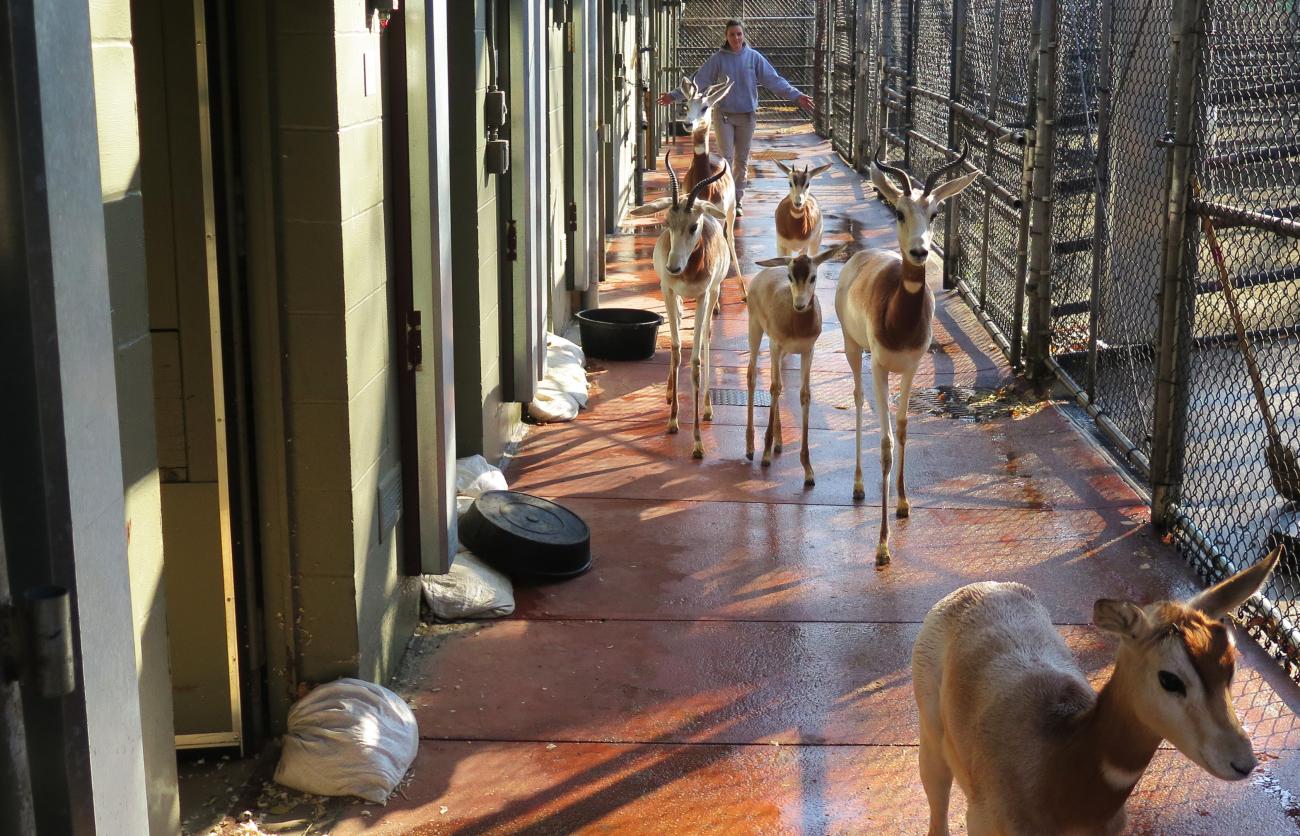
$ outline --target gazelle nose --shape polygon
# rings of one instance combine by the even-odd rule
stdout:
[[[908,251],[917,261],[925,259],[927,255],[927,250],[923,248],[913,248]]]
[[[1255,766],[1255,762],[1249,762],[1245,765],[1240,765],[1235,761],[1230,763],[1231,768],[1240,776],[1244,777],[1250,774],[1253,770]]]

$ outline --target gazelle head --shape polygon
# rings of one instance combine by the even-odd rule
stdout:
[[[698,195],[727,172],[725,163],[721,170],[696,184],[685,201],[679,200],[679,182],[670,161],[671,149],[665,155],[665,164],[670,178],[671,195],[651,202],[631,210],[630,215],[636,217],[651,215],[666,208],[665,230],[669,237],[669,247],[665,262],[665,268],[670,275],[676,276],[682,273],[701,238],[705,214],[722,221],[726,216],[722,209],[707,200],[697,200]]]
[[[789,287],[792,297],[792,303],[796,312],[802,312],[810,308],[813,303],[817,270],[821,264],[840,253],[848,244],[846,242],[830,248],[812,257],[802,253],[796,256],[783,256],[757,261],[756,265],[764,267],[773,267],[786,266]]]
[[[798,211],[803,209],[807,201],[809,187],[812,179],[832,166],[828,163],[814,168],[804,166],[801,170],[797,168],[792,169],[779,160],[775,164],[787,175],[789,186],[788,196],[794,209]]]
[[[933,171],[925,181],[923,188],[917,188],[909,175],[902,169],[885,163],[881,158],[882,147],[877,149],[872,170],[872,182],[884,198],[895,210],[900,251],[905,261],[915,266],[923,266],[932,247],[930,224],[944,201],[958,194],[973,182],[981,173],[977,170],[939,185],[938,180],[947,172],[960,167],[968,155],[969,146],[964,145],[959,158]],[[888,175],[892,175],[898,182],[891,181]]]
[[[692,132],[707,128],[710,123],[711,110],[731,90],[733,82],[725,76],[702,92],[690,78],[683,78],[680,89],[685,97],[686,110],[683,120]]]
[[[1228,781],[1246,778],[1256,766],[1256,757],[1231,704],[1230,685],[1237,655],[1232,633],[1222,620],[1261,588],[1280,559],[1281,546],[1257,563],[1183,603],[1164,601],[1142,607],[1128,601],[1101,599],[1094,604],[1094,624],[1122,638],[1115,672],[1124,671],[1125,692],[1136,718],[1212,775]]]

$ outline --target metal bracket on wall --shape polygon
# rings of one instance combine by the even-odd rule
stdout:
[[[408,313],[406,339],[408,371],[422,371],[423,354],[422,349],[422,333],[421,329],[422,319],[421,311],[413,310]]]
[[[508,221],[506,236],[506,243],[505,256],[508,261],[517,261],[517,247],[518,239],[516,221],[512,219]]]
[[[566,228],[568,232],[578,232],[578,212],[576,202],[568,202],[566,209]]]

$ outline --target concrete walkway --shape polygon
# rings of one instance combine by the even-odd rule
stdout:
[[[767,470],[744,458],[745,407],[719,405],[704,432],[705,460],[691,460],[689,363],[681,377],[683,432],[665,435],[666,327],[655,358],[642,363],[591,363],[594,401],[576,422],[535,428],[509,474],[512,487],[562,501],[590,522],[595,565],[589,574],[564,583],[517,589],[518,612],[506,621],[431,628],[414,641],[398,687],[416,708],[423,740],[412,780],[387,807],[349,807],[335,833],[845,833],[924,833],[927,807],[917,772],[917,724],[909,671],[911,645],[927,609],[946,592],[977,579],[1017,580],[1035,587],[1096,684],[1105,678],[1115,645],[1088,624],[1095,597],[1127,597],[1141,601],[1190,595],[1198,586],[1179,556],[1152,535],[1144,503],[1106,459],[1052,406],[973,423],[914,410],[907,447],[912,518],[895,524],[894,564],[880,572],[873,564],[878,519],[878,433],[863,434],[867,501],[852,503],[853,445],[852,386],[832,303],[841,260],[824,266],[818,292],[826,324],[814,363],[810,450],[818,481],[805,490],[799,460],[798,357],[787,360],[783,421],[785,450]],[[1235,701],[1263,762],[1251,780],[1228,785],[1206,775],[1175,751],[1161,750],[1129,803],[1132,833],[1268,834],[1295,832],[1300,810],[1300,692],[1243,636],[1246,653],[1234,685]],[[771,217],[786,188],[772,157],[836,165],[813,186],[828,216],[828,241],[852,239],[863,245],[896,246],[891,219],[863,179],[840,163],[814,134],[763,134],[738,242],[745,266],[775,254]],[[996,388],[1010,379],[1003,359],[960,300],[940,291],[934,347],[916,380],[917,390],[945,386]],[[659,226],[648,222],[613,240],[602,305],[664,309],[649,257]],[[745,389],[746,316],[735,280],[728,280],[712,350],[714,389]],[[954,832],[963,832],[964,803],[955,791]],[[663,171],[648,179],[651,197],[663,189]],[[758,409],[759,444],[768,416]],[[768,386],[765,348],[760,388]]]

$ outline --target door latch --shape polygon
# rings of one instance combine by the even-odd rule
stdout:
[[[40,696],[53,699],[66,696],[75,690],[76,683],[72,636],[70,597],[67,589],[59,586],[43,586],[27,590],[20,605],[0,604],[0,681],[7,683],[26,677],[33,680]]]

